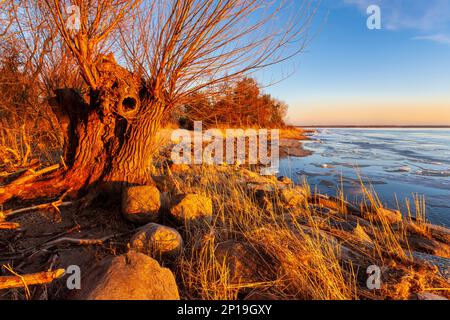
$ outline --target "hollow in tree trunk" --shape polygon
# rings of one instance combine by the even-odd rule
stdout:
[[[62,112],[67,118],[68,125],[63,125],[65,141],[64,148],[65,169],[57,172],[40,180],[21,185],[11,185],[0,188],[0,204],[14,197],[22,199],[33,199],[39,197],[54,197],[69,190],[72,197],[79,197],[94,187],[112,187],[116,189],[124,184],[152,184],[150,167],[152,156],[155,151],[155,137],[163,116],[165,104],[151,95],[142,80],[116,64],[114,60],[105,58],[99,62],[97,67],[100,77],[98,90],[90,92],[89,102],[85,101],[82,95],[71,89],[56,90],[58,102]]]

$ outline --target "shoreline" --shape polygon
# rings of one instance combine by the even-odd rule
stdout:
[[[307,141],[310,140],[309,134],[316,132],[316,130],[312,129],[307,129],[307,130],[296,127],[288,129],[280,129],[280,160],[289,157],[306,157],[312,155],[313,153],[312,151],[304,149],[303,145],[303,141]]]
[[[447,288],[450,280],[450,229],[430,224],[421,216],[403,216],[401,212],[382,206],[370,190],[365,190],[368,203],[351,203],[343,197],[331,197],[312,191],[306,183],[298,185],[286,177],[262,176],[255,170],[245,167],[225,165],[213,166],[172,164],[168,155],[163,155],[155,161],[152,175],[155,185],[126,187],[121,197],[112,197],[90,208],[62,207],[58,220],[45,209],[11,217],[10,222],[19,224],[27,232],[13,242],[9,240],[12,233],[0,235],[0,240],[9,242],[11,252],[0,253],[0,261],[17,264],[22,263],[21,274],[29,274],[48,269],[47,261],[56,253],[61,253],[53,265],[57,268],[64,268],[75,263],[82,269],[82,286],[79,292],[68,292],[65,286],[66,279],[62,278],[47,286],[50,299],[95,299],[99,297],[117,299],[142,299],[137,294],[161,293],[161,278],[169,290],[163,292],[159,299],[204,300],[277,300],[298,299],[325,300],[382,299],[417,300],[450,298],[448,290],[427,292],[427,288]],[[380,290],[368,290],[366,269],[376,265],[382,272],[382,286]],[[306,139],[305,131],[285,131],[284,137],[299,144]],[[69,236],[72,231],[74,218],[77,223],[77,233]],[[29,259],[36,251],[44,259]],[[0,291],[6,297],[12,296],[14,291]],[[133,202],[138,205],[128,212],[128,204]],[[29,253],[20,248],[34,248]],[[151,268],[151,275],[142,271]]]

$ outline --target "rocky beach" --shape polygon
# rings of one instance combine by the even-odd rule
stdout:
[[[0,263],[12,265],[18,274],[35,276],[38,284],[25,289],[5,289],[19,280],[13,275],[0,281],[2,299],[169,299],[408,299],[432,300],[449,298],[450,229],[429,224],[425,217],[409,217],[396,210],[383,207],[368,188],[362,203],[349,203],[344,196],[338,198],[315,193],[305,184],[295,184],[288,177],[264,176],[243,166],[190,166],[173,164],[167,156],[172,145],[166,141],[153,167],[154,185],[128,186],[118,198],[97,198],[93,207],[88,209],[71,202],[54,202],[18,212],[11,209],[3,210],[0,225],[17,224],[18,228],[0,230]],[[67,285],[71,280],[71,273],[46,274],[43,270],[65,270],[76,264],[81,271],[80,289],[70,290]],[[369,288],[367,270],[372,265],[380,270],[380,288]],[[286,149],[301,143],[302,133],[298,131],[296,137],[289,137]]]

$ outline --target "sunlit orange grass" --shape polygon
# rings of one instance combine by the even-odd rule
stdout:
[[[415,193],[413,196],[414,212],[413,216],[413,209],[409,199],[406,199],[406,204],[407,218],[410,226],[416,233],[421,235],[425,237],[430,237],[430,233],[429,226],[426,216],[426,201],[425,196],[421,196]]]
[[[401,244],[405,242],[408,247],[408,242],[406,232],[406,228],[404,224],[404,220],[399,224],[397,224],[395,231],[392,225],[383,213],[383,205],[378,196],[372,187],[367,188],[359,175],[359,178],[363,195],[362,208],[367,210],[369,207],[370,213],[365,216],[371,223],[370,227],[374,238],[372,239],[374,243],[374,254],[381,262],[385,261],[386,254],[395,256],[406,261],[411,261],[411,253],[409,249],[407,250],[403,249]]]
[[[214,199],[215,218],[211,224],[200,229],[186,226],[187,250],[179,262],[179,271],[186,297],[204,299],[228,299],[237,297],[237,293],[245,289],[255,292],[262,292],[278,299],[353,299],[357,297],[356,281],[352,270],[347,270],[342,267],[339,260],[339,246],[327,240],[317,226],[312,226],[310,231],[306,232],[287,211],[283,211],[281,204],[277,198],[272,208],[261,208],[243,188],[238,171],[233,168],[217,169],[198,166],[182,179],[175,177],[184,192],[194,192],[204,194]],[[214,251],[216,245],[230,239],[235,239],[255,247],[262,248],[271,261],[267,261],[268,274],[275,275],[276,279],[262,279],[256,283],[231,284],[227,267],[223,262],[215,260]],[[199,183],[190,177],[202,177],[205,183]]]
[[[19,168],[28,166],[32,160],[38,163],[44,163],[49,164],[58,163],[60,159],[59,155],[62,154],[62,146],[60,138],[60,133],[45,121],[36,117],[34,120],[29,120],[22,124],[11,121],[1,120],[0,135],[0,170],[7,171],[13,171]]]

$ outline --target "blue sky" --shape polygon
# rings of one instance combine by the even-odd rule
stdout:
[[[316,36],[304,53],[289,63],[279,67],[285,73],[289,73],[295,68],[295,74],[280,83],[265,90],[290,104],[289,122],[303,125],[326,124],[387,124],[411,125],[436,124],[450,125],[450,0],[323,0],[315,21]],[[367,17],[366,8],[372,4],[380,5],[381,11],[382,30],[369,30],[366,25]]]

